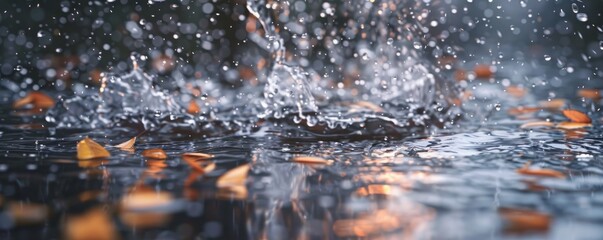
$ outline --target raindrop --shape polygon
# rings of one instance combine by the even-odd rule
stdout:
[[[603,41],[600,41],[599,44],[600,49],[603,50]]]
[[[416,42],[413,43],[414,48],[418,50],[419,49],[421,49],[422,45],[420,44],[422,43]]]
[[[545,62],[546,61],[550,61],[551,60],[551,56],[549,55],[544,55]]]
[[[367,53],[363,53],[362,55],[362,59],[364,60],[368,60],[368,54]]]
[[[584,22],[588,21],[588,15],[585,13],[578,13],[576,16],[579,21]]]
[[[578,9],[579,11],[577,4],[576,3],[572,3],[572,10],[574,13],[578,13]]]

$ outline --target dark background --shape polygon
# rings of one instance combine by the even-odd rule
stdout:
[[[149,72],[172,78],[212,79],[228,86],[241,86],[241,80],[241,68],[251,67],[247,59],[259,54],[266,54],[248,39],[246,27],[248,14],[244,1],[202,0],[165,1],[161,2],[128,0],[117,0],[112,2],[102,1],[1,1],[0,7],[0,76],[2,87],[16,89],[7,82],[17,83],[20,89],[71,89],[73,83],[96,84],[101,71],[122,72],[131,69],[130,55],[134,52],[145,55],[149,60],[139,63]],[[451,4],[444,4],[435,0],[433,4],[447,5],[443,9],[458,9],[458,14],[444,14],[447,22],[440,29],[458,29],[457,33],[448,38],[444,44],[472,50],[463,52],[466,58],[476,57],[471,51],[483,50],[482,61],[497,57],[497,53],[505,50],[504,46],[509,46],[542,58],[543,53],[567,60],[585,61],[587,65],[600,59],[602,55],[600,42],[603,38],[601,12],[603,3],[599,1],[548,1],[516,1],[495,1],[491,4],[484,1],[455,1]],[[588,22],[578,21],[571,5],[576,4],[578,11],[588,15]],[[134,34],[127,28],[135,23],[145,30]],[[239,69],[235,74],[229,74],[223,69]],[[562,9],[566,17],[559,17]],[[475,39],[482,39],[484,43],[477,43]],[[311,4],[323,1],[307,1]]]

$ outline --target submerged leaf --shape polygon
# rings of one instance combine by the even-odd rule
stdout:
[[[587,123],[568,122],[562,122],[558,124],[557,123],[556,127],[561,129],[570,130],[580,129],[593,126],[591,125],[593,124]]]
[[[250,165],[249,164],[246,164],[239,166],[232,169],[227,172],[220,177],[218,179],[216,184],[220,189],[220,187],[239,186],[244,186],[247,178],[248,173],[250,169]]]
[[[164,150],[160,149],[156,148],[158,149],[149,149],[145,150],[142,152],[142,156],[153,159],[167,159],[167,155]]]
[[[224,174],[217,180],[216,185],[219,188],[217,194],[218,198],[242,199],[246,199],[248,193],[245,184],[250,167],[250,164],[245,164],[230,170]]]
[[[40,204],[19,202],[9,202],[7,208],[9,214],[13,222],[17,225],[23,225],[40,224],[44,222],[49,218],[50,212],[48,206]]]
[[[293,162],[307,164],[330,164],[334,161],[318,157],[308,156],[296,156],[298,157],[294,157],[291,161]]]
[[[18,108],[22,108],[25,106],[30,104],[33,105],[33,108],[43,109],[47,109],[51,108],[55,105],[55,101],[49,96],[41,92],[30,92],[24,97],[18,100],[13,103],[13,108],[17,109]]]
[[[110,153],[103,147],[102,146],[91,139],[87,137],[86,137],[77,144],[77,158],[80,159],[84,159],[105,158],[110,157]]]
[[[129,140],[114,146],[115,147],[119,148],[123,150],[128,150],[132,149],[136,141],[136,137],[133,137],[133,138]]]
[[[536,176],[543,177],[564,178],[566,178],[564,174],[558,171],[550,169],[529,169],[530,163],[526,163],[522,168],[516,170],[519,174]]]
[[[119,239],[116,229],[110,216],[107,211],[101,207],[96,207],[82,214],[76,215],[71,215],[66,218],[64,235],[66,239],[73,240],[87,240],[91,239],[100,240],[108,240]]]
[[[590,123],[592,122],[590,118],[588,115],[579,111],[571,109],[565,109],[567,110],[563,110],[563,115],[569,119],[573,122],[580,123]]]
[[[554,123],[546,121],[533,121],[535,122],[530,122],[522,124],[520,127],[520,128],[525,129],[533,128],[546,127],[553,127],[554,125]]]
[[[521,209],[505,208],[499,208],[499,213],[502,218],[506,221],[505,231],[508,233],[516,233],[520,234],[530,232],[545,232],[549,230],[551,220],[549,215],[544,213],[537,212],[537,211]]]
[[[120,210],[119,215],[122,221],[127,225],[131,227],[143,228],[146,227],[156,227],[164,225],[170,220],[173,202],[174,203],[172,195],[168,192],[159,192],[151,190],[145,187],[138,189],[130,193],[123,197],[120,203]]]
[[[343,238],[370,238],[377,235],[402,229],[407,233],[411,233],[419,226],[415,225],[428,220],[429,216],[414,216],[402,217],[394,214],[390,211],[384,210],[379,210],[372,212],[363,214],[359,214],[353,218],[345,219],[339,219],[334,222],[332,228],[336,236]]]

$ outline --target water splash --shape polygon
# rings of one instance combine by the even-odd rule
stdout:
[[[289,64],[285,62],[285,55],[286,51],[284,41],[277,32],[264,0],[251,0],[247,2],[247,9],[259,20],[265,31],[265,38],[268,43],[266,48],[270,53],[270,68],[264,93],[264,99],[261,103],[265,110],[265,115],[271,115],[279,119],[286,114],[285,107],[296,106],[300,117],[303,117],[303,112],[308,111],[318,111],[314,97],[309,89],[310,85],[307,79],[307,73],[302,70],[299,66]]]

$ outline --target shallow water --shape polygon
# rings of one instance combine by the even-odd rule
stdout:
[[[179,239],[599,239],[603,234],[603,175],[600,82],[603,51],[597,14],[586,3],[547,1],[502,4],[468,1],[343,1],[337,5],[318,1],[275,1],[251,0],[239,3],[187,1],[176,4],[151,1],[147,5],[124,1],[89,2],[87,7],[63,0],[59,9],[44,11],[43,7],[12,4],[15,10],[0,18],[0,41],[4,41],[0,80],[0,239]],[[49,110],[13,109],[12,104],[32,89],[44,91],[59,104]],[[78,160],[76,144],[87,136],[109,149],[109,159]],[[592,125],[571,129],[558,127],[569,120],[561,111],[568,109],[580,110],[592,118]],[[167,160],[155,160],[143,156],[144,149],[165,149]],[[181,154],[195,152],[213,154],[213,159],[189,160]],[[111,147],[136,136],[136,144],[132,151]],[[75,49],[64,48],[74,39],[91,39]],[[584,98],[577,90],[592,89],[598,95]],[[66,27],[69,23],[82,28],[83,35]],[[525,127],[535,121],[547,121],[546,126]],[[316,163],[299,162],[299,157],[309,157]],[[55,23],[44,25],[44,18],[52,18]],[[25,56],[11,52],[20,47]],[[226,185],[220,180],[235,175]],[[19,21],[21,14],[33,19]]]
[[[141,133],[132,153],[108,147],[113,156],[105,160],[76,160],[75,144],[87,135],[104,145],[114,145],[138,134],[130,129],[60,130],[50,131],[41,117],[21,117],[14,110],[2,108],[0,182],[3,210],[0,220],[3,237],[16,239],[53,238],[63,236],[72,223],[67,220],[102,208],[110,228],[101,223],[100,228],[116,232],[124,238],[164,239],[229,238],[308,238],[313,239],[359,237],[438,239],[476,239],[495,238],[524,239],[596,239],[603,234],[603,163],[600,157],[603,145],[601,129],[597,127],[574,130],[547,128],[531,130],[518,128],[525,121],[512,118],[503,110],[494,112],[487,123],[467,119],[434,134],[417,134],[398,140],[323,141],[292,138],[265,126],[251,134],[234,134],[217,137],[208,137],[171,134]],[[246,181],[247,192],[225,192],[216,186],[216,179],[227,171],[243,164],[250,164],[251,169]],[[158,206],[142,209],[128,217],[122,208],[126,197],[144,190],[169,200],[159,201]],[[215,171],[197,175],[179,155],[186,152],[200,152],[214,154]],[[550,222],[544,227],[528,225],[518,227],[504,215],[508,209],[532,211],[525,215],[544,214]],[[532,167],[556,170],[564,174],[565,178],[540,177],[520,174],[515,170],[532,161]],[[311,165],[292,162],[292,157],[300,155],[318,156],[333,161],[330,165]],[[160,147],[168,153],[167,160],[150,160],[141,156],[141,150]],[[558,113],[551,113],[549,119],[561,119]],[[135,218],[152,218],[156,221],[131,220]]]

